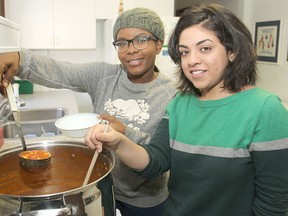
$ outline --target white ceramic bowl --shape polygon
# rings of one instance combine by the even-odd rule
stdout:
[[[65,136],[73,138],[81,138],[85,137],[85,136],[91,127],[97,124],[102,120],[98,118],[99,115],[92,113],[79,113],[75,114],[67,115],[59,119],[55,122],[55,125]]]

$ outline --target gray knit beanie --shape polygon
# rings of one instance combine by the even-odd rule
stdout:
[[[114,25],[113,32],[113,37],[116,42],[117,38],[117,35],[120,30],[124,28],[139,28],[147,31],[151,33],[160,40],[164,41],[165,34],[164,33],[164,28],[163,23],[158,15],[153,11],[149,9],[145,8],[135,8],[126,11],[120,15],[118,17]]]

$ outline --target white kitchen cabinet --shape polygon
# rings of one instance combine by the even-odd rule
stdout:
[[[5,13],[6,17],[20,25],[20,43],[21,47],[32,49],[96,49],[96,31],[95,8],[95,0],[6,0],[5,5]]]
[[[144,0],[146,1],[140,0],[123,0],[124,11],[137,7],[145,7],[155,11],[159,16],[174,16],[174,0]],[[119,4],[120,0],[95,0],[96,2],[96,18],[99,19],[115,19],[118,15],[119,8]]]
[[[20,47],[19,42],[19,25],[5,18],[0,16],[0,36],[1,34],[0,41],[0,53],[11,52],[15,51],[19,51]]]

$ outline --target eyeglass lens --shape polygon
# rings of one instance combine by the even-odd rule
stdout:
[[[143,49],[147,48],[149,44],[149,40],[153,39],[148,36],[140,36],[130,40],[121,40],[113,42],[113,44],[118,52],[124,52],[128,50],[130,43],[132,43],[135,48],[138,49]]]

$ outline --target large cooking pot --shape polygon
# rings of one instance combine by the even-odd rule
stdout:
[[[99,154],[97,161],[92,172],[90,180],[86,186],[82,186],[86,174],[93,155],[93,151],[89,150],[83,142],[77,141],[53,141],[40,141],[26,144],[29,150],[36,149],[41,149],[48,150],[52,155],[50,166],[45,170],[38,173],[30,173],[23,170],[18,163],[18,153],[23,150],[21,145],[6,147],[0,151],[0,210],[1,216],[7,215],[36,216],[45,215],[49,216],[60,215],[70,215],[83,216],[98,215],[115,216],[115,201],[113,191],[112,177],[110,173],[115,164],[115,160],[114,156],[110,151],[106,150]]]

